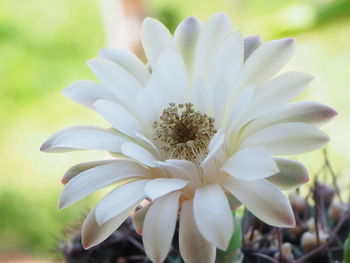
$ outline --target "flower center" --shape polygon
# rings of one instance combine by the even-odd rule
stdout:
[[[154,140],[159,141],[161,145],[161,149],[171,158],[176,159],[184,159],[198,163],[208,154],[208,146],[211,139],[216,132],[215,125],[215,119],[207,115],[193,109],[193,103],[180,104],[170,103],[168,108],[164,109],[158,121],[154,121],[153,125],[154,133]]]

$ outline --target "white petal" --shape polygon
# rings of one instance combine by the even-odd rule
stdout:
[[[224,144],[225,140],[225,134],[221,131],[223,130],[219,130],[212,138],[208,147],[209,151],[207,155],[203,161],[202,160],[201,166],[204,167],[214,160],[219,154]]]
[[[185,187],[189,182],[188,180],[185,180],[177,178],[156,178],[147,183],[145,187],[145,192],[148,197],[153,200],[170,193],[181,189]]]
[[[88,61],[88,64],[91,69],[104,86],[117,97],[124,106],[130,106],[135,98],[135,94],[137,94],[138,90],[142,88],[140,84],[135,78],[135,77],[128,72],[123,68],[117,64],[109,60],[99,58]]]
[[[62,209],[83,198],[96,191],[97,190],[128,178],[137,178],[144,177],[148,175],[147,170],[143,167],[132,161],[128,160],[116,160],[112,163],[103,165],[92,168],[81,173],[70,180],[65,186],[61,194],[59,202],[59,208]]]
[[[301,163],[297,161],[283,158],[274,158],[280,170],[280,172],[274,175],[267,178],[266,179],[274,184],[278,187],[283,190],[290,190],[296,188],[309,181],[309,176],[306,167]]]
[[[163,49],[170,47],[174,47],[174,42],[172,37],[168,29],[161,23],[157,20],[152,18],[146,18],[143,22],[141,29],[141,40],[148,60],[153,70],[156,68],[158,58]]]
[[[240,71],[243,64],[244,55],[244,51],[243,38],[240,33],[236,32],[237,33],[232,33],[223,40],[219,45],[216,53],[214,57],[214,61],[212,71],[212,107],[215,115],[216,121],[220,123],[222,121],[226,105],[227,99],[228,101],[230,87],[232,86],[238,75]]]
[[[100,243],[106,239],[126,220],[128,216],[135,207],[131,207],[130,209],[126,210],[122,213],[117,216],[112,218],[101,225],[97,224],[95,217],[95,210],[93,210],[89,213],[82,226],[82,235],[81,237],[83,248],[88,249]]]
[[[110,131],[95,127],[89,126],[74,126],[62,130],[53,135],[47,140],[43,144],[40,149],[41,151],[50,152],[62,152],[74,150],[104,150],[112,152],[120,152],[122,143],[124,143],[125,139]]]
[[[129,142],[127,142],[122,145],[121,149],[123,154],[147,166],[152,167],[157,167],[156,159],[152,153],[151,153],[141,146],[137,144]]]
[[[264,128],[278,123],[287,122],[301,122],[319,127],[327,123],[334,118],[337,114],[337,112],[331,108],[327,106],[317,102],[305,101],[299,101],[301,102],[296,102],[285,105],[284,107],[273,112],[260,117],[253,120],[246,129],[243,136],[247,136],[255,132]]]
[[[150,92],[148,88],[143,88],[145,89],[140,89],[136,96],[136,98],[137,112],[142,113],[142,118],[144,123],[150,124],[151,123],[158,118],[161,112],[165,107],[169,101],[165,101],[163,105],[158,105],[160,101],[153,101],[152,92]],[[162,109],[161,106],[165,106]]]
[[[138,180],[131,182],[127,183],[120,186],[116,189],[112,191],[98,203],[95,209],[96,211],[96,222],[100,225],[106,222],[112,218],[118,216],[118,215],[130,210],[131,208],[135,208],[145,197],[144,188],[145,184],[150,180]]]
[[[257,36],[253,35],[255,36],[249,36],[244,39],[244,60],[248,60],[247,59],[262,43],[262,40],[260,36],[256,35]]]
[[[131,74],[139,81],[141,85],[145,85],[146,84],[148,80],[150,75],[146,67],[133,53],[119,49],[111,48],[104,48],[100,50],[100,57],[103,58],[111,60],[118,64]]]
[[[329,139],[327,135],[313,126],[302,123],[292,123],[283,123],[274,125],[261,130],[255,133],[243,140],[240,147],[256,146],[263,148],[273,155],[287,155],[304,153],[321,147],[328,142]]]
[[[73,83],[68,87],[63,90],[63,95],[76,102],[93,110],[95,110],[93,105],[97,100],[102,99],[112,100],[116,99],[114,95],[108,90],[100,84],[93,81],[84,80],[78,81]]]
[[[136,132],[135,134],[135,138],[136,138],[143,142],[148,149],[152,152],[157,159],[160,159],[160,153],[158,149],[153,143],[152,141],[147,138],[142,134]]]
[[[199,231],[196,224],[194,220],[193,205],[192,200],[188,200],[183,203],[181,211],[179,231],[179,241],[180,251],[181,255],[186,263],[214,263],[216,255],[216,248],[211,244],[205,240]]]
[[[186,99],[188,99],[187,78],[186,66],[185,65],[183,59],[179,53],[173,49],[167,48],[160,54],[158,62],[156,71],[157,75],[162,80],[164,92],[172,95],[173,100],[167,102],[182,103],[187,102]]]
[[[208,87],[207,82],[205,82],[203,77],[199,76],[196,76],[193,83],[192,94],[194,102],[195,107],[201,111],[203,113],[209,113],[210,111],[210,94],[208,94]]]
[[[261,148],[253,147],[248,147],[238,151],[223,164],[222,170],[230,175],[243,180],[253,180],[262,179],[272,175],[279,172],[277,165],[273,158],[267,152]]]
[[[132,217],[132,222],[136,232],[140,235],[142,235],[143,229],[144,220],[147,212],[149,209],[151,205],[150,203],[148,204],[137,211],[135,213]]]
[[[156,200],[151,206],[147,213],[144,221],[143,232],[143,242],[145,250],[147,255],[153,262],[158,263],[162,263],[166,257],[170,249],[175,229],[177,219],[178,201],[180,194],[179,192],[175,192]]]
[[[136,132],[142,133],[143,130],[139,121],[129,112],[121,106],[113,102],[106,100],[98,100],[94,105],[97,112],[101,114],[114,128],[123,133],[131,137],[134,137]]]
[[[199,179],[198,170],[197,166],[193,163],[189,161],[186,160],[168,159],[165,164],[164,162],[160,164],[163,168],[167,170],[171,175],[172,176],[176,178],[181,178],[186,180],[190,180],[193,185],[198,186],[202,183],[200,181]]]
[[[240,123],[248,109],[255,93],[255,87],[253,86],[247,86],[242,92],[236,100],[230,112],[229,118],[228,129],[229,134],[233,134],[230,136],[235,136],[239,131],[238,127]]]
[[[206,76],[211,65],[213,61],[213,55],[216,49],[219,42],[230,33],[232,32],[232,24],[230,18],[227,14],[223,13],[219,13],[214,15],[204,24],[202,28],[199,36],[198,41],[196,52],[195,63],[195,69],[199,75]]]
[[[189,17],[181,22],[176,29],[174,33],[174,38],[175,44],[177,48],[181,53],[183,57],[189,72],[192,73],[192,69],[194,60],[195,51],[197,44],[197,42],[201,27],[201,24],[197,18],[193,17]]]
[[[232,235],[234,223],[230,207],[226,196],[221,187],[216,184],[212,184],[200,188],[196,191],[193,203],[195,221],[199,230],[202,234],[204,238],[212,244],[221,249],[226,250]]]
[[[98,166],[102,166],[103,165],[112,163],[116,161],[115,159],[113,160],[103,160],[87,162],[81,163],[73,166],[69,169],[66,172],[61,180],[62,183],[65,184],[67,183],[73,178],[79,174],[85,171]]]
[[[240,180],[230,176],[227,176],[222,186],[228,190],[240,201],[257,217],[265,223],[278,227],[295,227],[295,222],[293,212],[287,197],[275,186],[271,183],[263,179],[261,180],[252,181]]]
[[[249,116],[251,119],[269,112],[273,110],[277,109],[291,101],[299,95],[309,84],[312,81],[313,77],[307,74],[300,72],[289,72],[275,78],[259,89],[257,91],[252,102],[250,109]]]
[[[259,85],[265,82],[278,72],[289,60],[293,52],[294,48],[294,39],[282,39],[280,40],[274,40],[264,43],[253,52],[248,58],[244,66],[240,75],[239,87],[243,88],[250,84]]]

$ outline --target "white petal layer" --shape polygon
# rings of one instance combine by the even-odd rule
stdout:
[[[224,13],[217,13],[210,18],[203,26],[200,33],[198,40],[196,52],[195,63],[195,68],[197,73],[205,77],[208,72],[209,68],[213,61],[213,55],[217,47],[218,43],[227,35],[232,32],[232,23],[230,18]]]
[[[94,73],[104,86],[118,98],[123,105],[128,107],[128,109],[132,107],[132,104],[139,89],[143,88],[135,78],[135,77],[128,72],[123,68],[117,64],[109,60],[100,58],[88,61],[88,65]]]
[[[168,195],[158,199],[152,204],[147,213],[145,217],[143,229],[143,242],[145,250],[147,255],[153,262],[158,263],[162,263],[166,257],[170,249],[175,229],[177,217],[178,205],[178,201],[180,196],[180,192],[175,192]]]
[[[174,38],[175,44],[177,48],[181,53],[183,57],[189,72],[192,73],[192,70],[194,59],[195,50],[197,42],[201,27],[201,25],[198,19],[194,17],[189,17],[180,23],[176,29],[174,33]]]
[[[248,147],[238,151],[230,158],[226,161],[221,169],[230,175],[243,180],[253,180],[262,179],[270,176],[274,174],[279,172],[277,165],[273,158],[266,151],[261,148],[253,147]]]
[[[289,72],[275,78],[259,89],[257,91],[252,102],[250,109],[249,116],[251,119],[262,115],[270,112],[281,107],[291,101],[301,93],[309,84],[312,81],[313,77],[307,74],[300,72]]]
[[[104,150],[112,152],[120,152],[121,146],[126,140],[116,134],[110,131],[95,127],[91,126],[73,126],[62,130],[53,135],[47,140],[43,144],[40,149],[41,151],[50,152],[62,152],[74,150]]]
[[[172,36],[168,30],[165,26],[155,19],[150,18],[146,18],[143,22],[141,29],[141,39],[148,61],[151,66],[153,71],[156,68],[158,57],[162,51],[166,48],[170,47],[174,47],[174,42]]]
[[[103,165],[112,163],[116,161],[115,159],[113,160],[105,160],[86,162],[77,164],[68,169],[61,180],[61,181],[63,184],[67,184],[70,180],[79,174],[85,171],[98,166],[102,166]]]
[[[195,195],[193,203],[195,221],[199,230],[205,239],[217,247],[223,250],[226,250],[233,232],[233,227],[234,225],[231,210],[225,194],[219,185],[215,184],[211,184],[197,189]]]
[[[124,213],[125,211],[129,211],[132,207],[136,207],[145,196],[144,187],[148,180],[139,180],[127,183],[119,187],[111,192],[98,203],[96,207],[96,222],[100,225],[106,222],[112,218]]]
[[[100,50],[100,57],[103,58],[111,60],[118,64],[131,74],[139,81],[141,85],[145,85],[146,84],[148,80],[150,75],[146,67],[133,53],[125,51],[120,49],[110,48],[105,48]]]
[[[189,182],[189,181],[177,178],[156,178],[147,183],[145,187],[145,192],[147,196],[153,200],[170,193],[181,189],[185,187]]]
[[[331,108],[327,106],[317,102],[305,101],[301,101],[288,104],[281,108],[273,112],[253,120],[244,132],[244,137],[266,127],[279,123],[286,122],[300,122],[316,126],[317,127],[321,126],[327,123],[334,118],[337,114],[337,112]]]
[[[114,95],[108,90],[100,84],[93,81],[82,80],[72,83],[70,86],[63,90],[63,95],[76,102],[93,110],[94,110],[94,104],[97,100],[102,99],[106,99],[112,101],[116,99]]]
[[[121,149],[123,154],[147,166],[152,167],[156,167],[159,165],[155,162],[157,161],[156,159],[151,153],[141,146],[137,144],[129,142],[127,142],[122,145]]]
[[[265,82],[278,72],[289,60],[294,50],[294,39],[282,39],[280,40],[274,40],[264,43],[259,47],[250,55],[246,61],[244,66],[240,74],[240,80],[238,86],[242,88],[250,84],[259,85]]]
[[[212,71],[212,107],[217,123],[221,123],[224,113],[226,107],[226,103],[230,94],[229,92],[231,87],[238,76],[239,73],[243,64],[244,56],[244,51],[243,38],[240,33],[236,32],[237,33],[232,33],[223,40],[218,47],[217,52],[215,56]]]
[[[329,139],[327,135],[313,126],[302,123],[286,123],[276,124],[259,131],[246,138],[241,144],[241,148],[250,146],[254,146],[263,148],[273,155],[287,155],[304,153],[321,147],[328,142]]]
[[[289,159],[281,158],[274,158],[280,170],[280,172],[270,177],[266,178],[266,179],[274,184],[278,187],[283,190],[290,190],[296,188],[305,183],[309,182],[309,176],[306,167],[301,163],[297,161]]]
[[[116,160],[112,163],[106,164],[92,168],[81,173],[70,180],[65,186],[62,192],[59,203],[59,207],[60,209],[64,208],[81,199],[87,196],[97,190],[122,180],[135,177],[144,177],[148,175],[147,169],[139,165],[135,162],[128,160]]]
[[[143,133],[143,130],[139,121],[129,112],[121,106],[113,102],[106,100],[98,100],[95,104],[96,111],[100,113],[114,128],[123,133],[131,137],[135,137],[135,132]]]
[[[294,227],[295,223],[293,212],[288,199],[277,187],[263,179],[254,181],[249,181],[237,179],[228,175],[222,185],[224,187],[228,190],[252,212],[258,218],[268,224],[279,227]]]
[[[193,204],[192,200],[188,200],[183,203],[181,213],[180,219],[179,234],[179,241],[180,251],[182,256],[186,263],[214,263],[216,255],[216,250],[215,246],[214,246],[204,239],[202,235],[199,231],[195,222],[194,217],[193,208]]]
[[[82,234],[81,238],[82,240],[82,244],[85,249],[88,249],[100,243],[106,239],[126,220],[128,216],[131,212],[137,206],[135,206],[112,218],[101,225],[97,224],[95,217],[95,209],[90,212],[84,222],[82,226]]]

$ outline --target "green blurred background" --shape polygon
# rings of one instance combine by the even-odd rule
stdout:
[[[93,160],[102,157],[100,152],[79,152],[53,155],[39,152],[40,145],[52,133],[66,126],[88,124],[107,126],[105,122],[94,113],[68,100],[61,95],[60,91],[71,82],[82,79],[95,79],[84,62],[97,55],[98,50],[106,45],[99,0],[26,0],[0,0],[0,185],[0,262],[3,255],[11,253],[19,253],[44,258],[54,258],[57,253],[58,241],[62,239],[62,231],[79,220],[93,203],[92,198],[83,201],[63,211],[57,211],[57,201],[61,189],[60,178],[66,169],[78,162]],[[339,171],[349,175],[350,147],[349,139],[350,129],[350,94],[350,1],[338,0],[311,0],[307,1],[277,0],[145,0],[146,14],[158,18],[172,30],[180,20],[192,14],[204,20],[215,12],[224,11],[231,15],[237,28],[245,35],[260,34],[264,40],[286,37],[295,37],[297,41],[297,51],[287,68],[308,72],[316,77],[310,88],[303,94],[304,99],[317,100],[333,106],[340,114],[334,122],[325,128],[332,138],[328,148],[331,160]],[[304,161],[313,173],[321,164],[321,151],[299,156],[298,159]],[[347,188],[350,180],[342,184]]]

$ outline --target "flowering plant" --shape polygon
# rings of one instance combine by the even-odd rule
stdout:
[[[111,153],[112,159],[78,164],[68,170],[61,181],[65,184],[59,203],[60,208],[66,207],[99,189],[115,183],[117,187],[98,203],[85,220],[82,230],[82,242],[85,248],[92,247],[105,239],[121,225],[142,200],[146,199],[150,202],[134,214],[133,222],[137,231],[142,234],[145,251],[153,262],[163,262],[170,248],[178,216],[179,220],[179,245],[181,254],[185,262],[214,262],[217,248],[226,250],[234,230],[234,221],[231,211],[236,209],[242,204],[257,217],[268,224],[280,227],[293,227],[295,222],[289,201],[281,191],[295,188],[308,181],[307,171],[300,162],[276,156],[304,153],[321,147],[328,141],[328,137],[317,128],[326,123],[337,114],[334,110],[320,103],[308,101],[292,102],[311,82],[312,77],[302,72],[288,72],[274,77],[290,58],[294,49],[294,39],[284,39],[264,42],[257,36],[244,37],[234,30],[229,17],[222,12],[213,16],[203,24],[196,18],[190,17],[181,22],[173,35],[156,19],[147,18],[142,25],[141,38],[148,61],[147,66],[131,53],[116,49],[101,49],[100,58],[91,60],[87,63],[101,82],[78,81],[63,91],[65,96],[99,113],[113,128],[105,129],[89,126],[76,126],[67,128],[51,136],[40,148],[47,152],[59,152],[73,150],[103,150]]]

